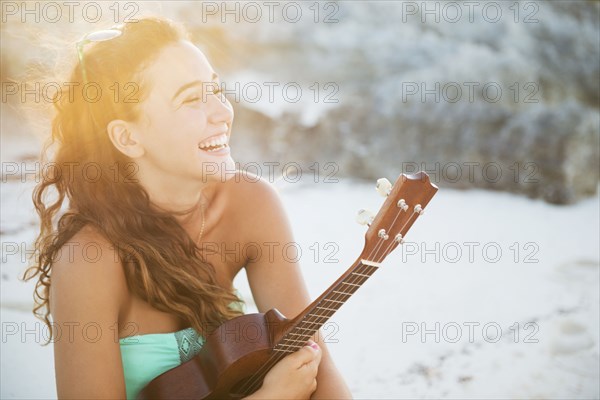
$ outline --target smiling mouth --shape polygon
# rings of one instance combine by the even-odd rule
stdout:
[[[205,151],[209,152],[213,152],[229,147],[227,144],[223,144],[223,145],[212,146],[206,147],[199,147],[199,149]]]
[[[227,134],[223,134],[217,137],[213,137],[202,142],[198,146],[198,148],[203,151],[212,152],[218,151],[227,147],[228,147],[228,139]]]

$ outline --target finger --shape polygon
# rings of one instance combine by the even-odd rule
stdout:
[[[320,362],[322,356],[322,352],[319,347],[315,344],[314,346],[311,346],[313,358],[308,361],[308,362],[303,365],[306,367],[310,367],[308,368],[313,369],[316,371]]]
[[[320,348],[318,344],[312,340],[309,340],[305,346],[305,347],[309,347],[315,350],[320,353]]]
[[[315,360],[315,358],[320,357],[320,353],[321,353],[320,349],[316,343],[309,341],[309,343],[296,352],[290,356],[294,356],[294,360],[297,364],[298,369],[299,368],[306,364],[310,363]]]

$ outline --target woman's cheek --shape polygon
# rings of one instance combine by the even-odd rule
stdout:
[[[202,133],[206,128],[208,123],[208,119],[207,115],[206,110],[202,109],[200,110],[196,110],[196,112],[190,113],[188,116],[188,120],[186,121],[186,125],[190,126],[198,133]]]

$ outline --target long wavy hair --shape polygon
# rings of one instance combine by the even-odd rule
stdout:
[[[201,334],[206,334],[221,323],[242,313],[230,304],[241,301],[232,292],[218,285],[214,267],[202,257],[202,252],[172,214],[150,203],[148,192],[131,176],[135,166],[132,161],[114,147],[107,133],[107,124],[114,119],[135,121],[139,116],[139,104],[147,95],[152,83],[141,81],[141,73],[166,45],[190,39],[190,34],[180,25],[161,17],[146,17],[120,26],[121,35],[107,41],[88,43],[83,54],[86,81],[79,61],[71,68],[69,82],[76,85],[72,95],[55,98],[51,134],[42,149],[41,158],[44,172],[33,192],[32,198],[40,220],[40,230],[35,242],[33,261],[20,279],[27,281],[39,275],[33,296],[34,302],[33,314],[48,326],[50,333],[47,345],[53,337],[50,315],[49,291],[51,282],[51,268],[63,245],[85,226],[91,226],[109,242],[116,251],[123,266],[129,289],[157,309],[180,317]],[[45,201],[51,187],[58,193],[54,201]],[[63,211],[65,199],[68,199],[69,207]],[[51,148],[55,148],[54,155],[49,155]],[[177,214],[186,215],[192,209]]]

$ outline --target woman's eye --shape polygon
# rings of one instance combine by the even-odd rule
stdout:
[[[183,101],[183,104],[195,103],[201,101],[202,99],[202,97],[197,95],[193,97],[191,97]],[[217,95],[221,93],[222,93],[222,89],[218,86],[217,86],[212,90],[212,94]]]
[[[193,103],[200,100],[200,97],[192,97],[194,98],[187,99],[183,102],[186,103]]]

